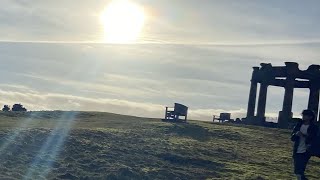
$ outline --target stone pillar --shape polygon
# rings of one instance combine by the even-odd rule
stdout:
[[[247,113],[247,117],[253,117],[255,113],[256,100],[257,88],[257,82],[253,82],[252,80],[251,84],[249,97],[248,106]]]
[[[309,79],[310,85],[310,91],[308,105],[308,109],[310,109],[314,111],[316,115],[316,120],[319,120],[319,100],[320,82],[320,65],[313,65],[315,64],[308,66],[307,73],[313,76]]]
[[[260,87],[258,103],[257,116],[260,122],[261,123],[265,121],[266,102],[267,98],[267,94],[268,84],[264,83],[261,83]]]
[[[311,87],[310,90],[308,105],[308,109],[310,109],[314,111],[316,115],[316,121],[318,120],[318,116],[319,104],[320,92],[318,88],[315,88]]]
[[[278,123],[279,127],[283,128],[287,128],[289,119],[291,119],[293,115],[292,112],[292,105],[294,89],[294,82],[295,80],[296,79],[288,77],[286,81],[285,91],[283,103],[282,111],[279,112],[279,114]]]
[[[278,126],[281,128],[288,128],[288,124],[290,119],[292,119],[293,114],[292,111],[292,107],[293,95],[295,86],[295,82],[296,74],[297,73],[299,72],[298,63],[290,62],[286,62],[286,70],[287,76],[285,86],[285,91],[283,103],[282,111],[279,112],[278,122]]]
[[[254,117],[255,113],[256,100],[257,92],[257,84],[256,77],[255,77],[257,72],[259,69],[259,67],[253,67],[253,71],[251,81],[251,83],[249,97],[247,111],[247,118]]]

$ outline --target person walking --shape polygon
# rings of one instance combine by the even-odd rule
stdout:
[[[302,119],[298,121],[292,132],[291,140],[294,142],[293,151],[294,172],[297,177],[297,180],[307,180],[306,176],[305,175],[305,170],[307,166],[308,162],[311,157],[309,150],[311,143],[317,135],[318,131],[318,127],[315,123],[315,119],[316,115],[315,114],[312,110],[307,109],[302,111]]]

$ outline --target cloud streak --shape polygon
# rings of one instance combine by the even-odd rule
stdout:
[[[104,111],[122,114],[131,115],[142,117],[146,117],[163,118],[164,111],[165,109],[165,105],[159,104],[134,102],[125,100],[117,99],[109,99],[103,98],[97,99],[93,98],[81,97],[72,95],[60,94],[52,94],[30,93],[26,93],[11,91],[4,91],[0,89],[0,94],[2,97],[6,97],[6,102],[0,101],[0,103],[5,104],[11,104],[17,102],[24,102],[24,105],[31,110],[64,110],[87,111]],[[219,109],[197,109],[190,106],[190,113],[189,117],[193,119],[206,120],[211,120],[213,114],[217,114],[221,112],[225,112],[227,110]],[[243,108],[238,110],[232,110],[227,112],[234,112],[234,117],[243,117],[244,112]]]
[[[50,109],[108,111],[124,114],[130,114],[139,116],[162,117],[164,106],[179,102],[185,104],[195,110],[199,109],[212,110],[212,113],[205,115],[204,119],[210,119],[216,108],[226,111],[235,111],[246,109],[252,66],[257,66],[261,62],[271,62],[275,65],[283,65],[283,61],[296,59],[303,53],[303,58],[299,61],[302,69],[306,69],[308,65],[315,64],[320,55],[317,50],[320,45],[315,43],[311,44],[275,46],[226,46],[162,45],[130,45],[74,44],[0,43],[0,60],[2,67],[0,75],[0,87],[3,93],[0,104],[12,104],[18,102],[25,104],[29,109],[38,110]],[[279,87],[268,92],[267,112],[276,114],[281,108],[283,93]],[[307,93],[301,93],[294,97],[294,112],[298,113],[306,106]],[[113,99],[123,104],[111,103]],[[141,109],[154,107],[147,111]],[[125,102],[133,104],[128,107]],[[132,106],[139,106],[138,110]],[[200,118],[199,114],[194,118]]]
[[[104,44],[102,40],[104,35],[99,19],[99,15],[109,1],[98,1],[82,0],[58,1],[20,0],[2,0],[0,10],[0,61],[1,65],[0,80],[1,104],[11,104],[19,102],[34,110],[43,110],[48,109],[105,111],[138,116],[162,117],[164,106],[179,102],[189,106],[192,119],[211,119],[212,114],[225,111],[241,115],[246,108],[249,89],[252,66],[257,66],[262,62],[270,62],[276,65],[283,65],[283,61],[298,61],[304,70],[311,64],[316,64],[319,57],[320,41],[318,20],[320,3],[316,1],[305,2],[294,0],[289,3],[273,0],[269,2],[244,0],[240,2],[228,0],[203,0],[201,4],[195,0],[174,1],[168,0],[156,1],[136,0],[148,13],[147,21],[140,40],[136,44],[128,45],[124,44],[120,45]],[[273,88],[268,95],[267,113],[277,114],[281,107],[282,89]],[[294,100],[294,113],[298,112],[305,107],[307,92],[299,90]]]

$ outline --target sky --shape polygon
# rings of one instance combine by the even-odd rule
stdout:
[[[252,68],[263,62],[282,65],[287,61],[299,62],[302,71],[310,65],[319,63],[320,51],[320,25],[317,20],[320,15],[320,1],[283,0],[257,1],[245,0],[240,1],[232,0],[189,0],[131,0],[145,10],[146,18],[141,34],[134,44],[112,44],[104,42],[104,30],[100,18],[101,13],[111,1],[105,0],[58,0],[54,1],[44,0],[2,0],[0,8],[0,105],[21,103],[30,110],[77,110],[104,111],[146,117],[163,117],[165,106],[172,106],[175,101],[189,106],[189,117],[195,119],[208,120],[222,112],[231,112],[234,118],[245,116],[247,106]],[[284,89],[270,86],[267,103],[267,116],[274,117],[281,111]],[[297,116],[307,105],[308,89],[295,89],[293,111]]]

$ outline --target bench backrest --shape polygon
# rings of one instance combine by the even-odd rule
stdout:
[[[188,111],[188,107],[184,105],[177,103],[175,103],[174,106],[174,112],[176,115],[185,116],[186,116]]]
[[[218,119],[225,120],[230,120],[231,116],[231,113],[220,113],[220,118]]]

